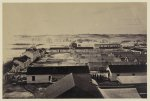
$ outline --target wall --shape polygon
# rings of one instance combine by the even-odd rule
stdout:
[[[118,74],[120,75],[118,76],[134,76],[131,74],[135,74],[135,76],[139,75],[138,76],[146,75],[146,72],[141,72],[137,73],[133,72],[134,73],[112,73],[110,75],[110,80],[112,81],[116,81],[117,75]]]
[[[49,81],[49,76],[52,76],[50,75],[27,75],[27,83],[48,83],[52,81]],[[32,81],[32,76],[35,76],[35,81]]]

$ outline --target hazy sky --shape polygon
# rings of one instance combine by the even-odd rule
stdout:
[[[103,34],[111,34],[109,33],[116,34],[122,34],[126,33],[131,34],[146,34],[147,32],[147,20],[146,15],[147,17],[146,3],[25,3],[11,4],[5,3],[7,4],[3,4],[3,29],[4,37],[8,36],[9,34],[10,36],[17,35],[38,35],[38,34],[42,35],[49,34],[49,35],[54,34],[78,34],[89,33],[94,34],[98,33]]]

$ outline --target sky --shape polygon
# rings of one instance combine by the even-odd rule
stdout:
[[[3,33],[4,39],[8,39],[8,36],[21,35],[44,35],[75,34],[88,34],[86,33],[95,34],[146,34],[147,32],[147,8],[146,3],[139,3],[4,3],[3,6]]]
[[[11,45],[15,40],[16,42],[15,35],[29,35],[33,36],[44,35],[66,35],[85,34],[89,33],[92,34],[147,34],[147,7],[146,3],[3,3],[3,46],[4,58],[16,56],[16,54],[20,55],[18,52],[10,50],[9,49]]]

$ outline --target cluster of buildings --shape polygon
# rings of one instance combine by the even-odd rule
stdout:
[[[23,71],[25,69],[32,63],[37,59],[45,56],[46,50],[44,48],[38,49],[36,47],[32,47],[28,49],[26,49],[26,51],[19,57],[14,57],[12,61],[13,61],[12,69],[8,72],[10,73],[17,73]]]
[[[140,51],[132,51],[129,49],[124,49],[120,44],[116,43],[99,44],[95,44],[94,47],[90,46],[83,47],[74,43],[72,47],[51,47],[47,50],[43,48],[41,49],[37,49],[34,47],[28,49],[23,53],[21,57],[15,57],[13,60],[14,64],[10,72],[15,72],[13,73],[19,72],[25,69],[26,70],[25,75],[27,84],[40,84],[47,83],[51,84],[46,88],[43,97],[50,98],[108,98],[123,97],[127,98],[134,97],[140,98],[142,97],[146,97],[147,93],[147,90],[141,90],[142,86],[146,88],[147,80],[147,54]],[[63,54],[65,53],[70,54],[71,58],[59,55],[60,59],[53,58],[53,55],[58,54]],[[39,63],[34,60],[39,59],[43,63],[39,62]],[[122,92],[122,95],[116,94],[118,91]],[[132,91],[130,95],[126,93]],[[125,94],[127,96],[122,96]]]

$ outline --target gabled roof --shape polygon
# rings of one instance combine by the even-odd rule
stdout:
[[[112,73],[128,73],[141,72],[147,72],[147,65],[109,65],[109,68]]]
[[[84,98],[95,98],[102,97],[97,88],[93,85],[92,85],[91,81],[90,76],[89,74],[84,74],[76,75],[71,73],[69,74],[60,80],[53,84],[47,87],[46,91],[45,93],[46,97],[51,98],[67,98],[65,97],[70,98],[79,98],[77,97]],[[84,92],[83,94],[82,96],[82,92]]]

